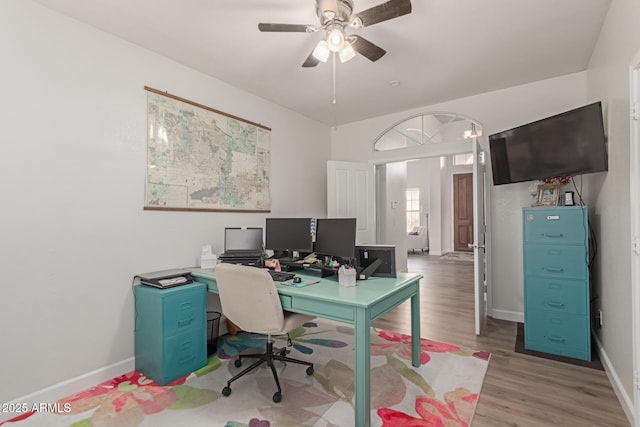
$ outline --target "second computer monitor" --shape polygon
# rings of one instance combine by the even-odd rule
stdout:
[[[354,258],[356,237],[356,218],[331,218],[329,219],[318,219],[317,222],[315,252],[320,255],[349,259]]]
[[[266,218],[266,249],[281,252],[288,252],[295,251],[308,253],[313,252],[313,243],[311,229],[312,218]]]

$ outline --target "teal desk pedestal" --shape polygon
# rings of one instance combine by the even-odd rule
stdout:
[[[206,365],[207,361],[206,344],[206,286],[202,283],[194,283],[166,289],[162,289],[141,285],[134,287],[135,303],[135,369],[160,385],[166,385]]]
[[[352,324],[355,330],[355,427],[370,427],[371,410],[370,391],[370,331],[371,323],[405,301],[411,298],[412,365],[416,367],[420,366],[420,317],[419,280],[423,277],[419,274],[399,273],[397,278],[384,278],[374,277],[364,281],[359,281],[356,287],[339,286],[336,276],[321,279],[319,272],[304,270],[295,273],[304,280],[319,279],[319,283],[301,288],[297,288],[276,284],[282,305],[285,310]],[[209,292],[218,293],[214,271],[195,269],[191,273],[198,281],[206,284]]]

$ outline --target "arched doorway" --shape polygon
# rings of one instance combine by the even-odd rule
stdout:
[[[433,233],[435,238],[442,238],[442,234],[451,236],[452,246],[458,229],[454,225],[454,212],[456,208],[453,197],[456,191],[453,178],[455,174],[443,159],[470,158],[469,172],[473,175],[473,185],[470,189],[473,202],[473,242],[469,246],[474,252],[474,294],[475,300],[476,334],[480,334],[487,310],[487,303],[490,299],[490,253],[486,249],[489,234],[487,228],[489,222],[487,218],[484,163],[484,156],[479,140],[482,136],[482,124],[467,116],[449,112],[433,112],[413,115],[394,124],[383,131],[372,143],[374,153],[372,163],[377,165],[376,175],[396,177],[402,173],[402,167],[397,167],[404,162],[420,159],[435,159],[432,176],[436,180],[440,180],[440,188],[429,194],[428,203],[419,209],[420,219],[428,221],[428,228],[434,229],[433,225],[438,221],[445,225],[445,233]],[[392,240],[387,233],[397,233],[399,223],[396,200],[391,203],[377,203],[378,235],[382,240]],[[398,186],[377,181],[377,199],[389,202],[388,193],[397,192]],[[397,230],[387,230],[393,226]]]

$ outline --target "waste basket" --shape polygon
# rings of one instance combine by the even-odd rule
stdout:
[[[214,311],[208,311],[207,314],[207,355],[210,356],[217,352],[217,345],[219,333],[219,326],[221,315],[221,313]]]

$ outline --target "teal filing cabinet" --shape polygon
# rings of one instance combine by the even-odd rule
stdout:
[[[539,351],[584,360],[591,361],[590,324],[589,269],[588,214],[586,207],[578,206],[565,206],[561,207],[536,207],[523,209],[524,302],[525,318],[525,349]]]
[[[135,369],[160,385],[166,385],[206,365],[207,361],[206,346],[206,284],[195,282],[190,284],[166,289],[160,289],[144,285],[134,286],[135,304]]]

